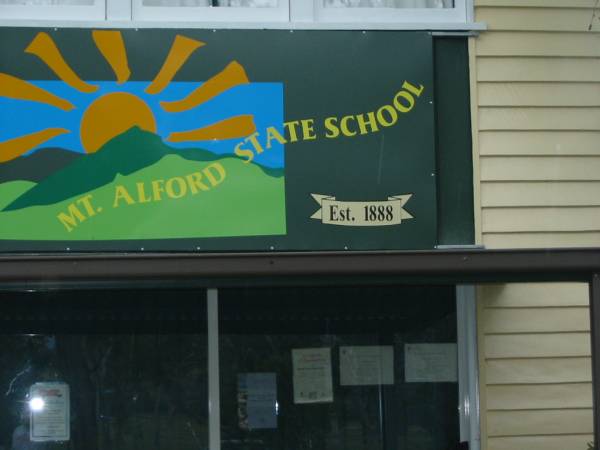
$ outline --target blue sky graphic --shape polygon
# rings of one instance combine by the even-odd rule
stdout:
[[[83,113],[94,100],[103,95],[114,92],[127,92],[137,96],[146,102],[155,115],[158,135],[165,138],[172,132],[185,131],[200,128],[234,116],[248,114],[253,115],[257,130],[260,134],[259,141],[264,142],[267,128],[274,125],[283,134],[284,111],[282,83],[253,83],[237,86],[202,104],[191,110],[179,113],[167,113],[160,106],[158,102],[180,100],[203,83],[197,82],[171,82],[167,88],[157,95],[148,95],[143,91],[151,82],[129,81],[121,85],[112,82],[102,81],[89,83],[99,85],[100,89],[90,95],[78,92],[61,81],[29,81],[33,84],[69,101],[76,106],[74,110],[66,111],[44,104],[0,97],[0,142],[47,128],[64,128],[72,131],[68,134],[58,136],[42,144],[39,148],[50,147],[59,147],[78,152],[84,152],[80,140],[79,129]],[[233,154],[235,145],[244,139],[219,140],[177,143],[166,144],[178,148],[204,148],[218,154]],[[278,168],[284,167],[284,146],[272,140],[272,147],[255,157],[254,161],[267,167]]]

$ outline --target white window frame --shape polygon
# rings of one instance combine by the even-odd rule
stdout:
[[[480,429],[479,384],[476,309],[476,291],[474,285],[455,285],[456,298],[457,342],[459,403],[458,407],[459,421],[459,433],[461,442],[468,442],[470,450],[480,450]],[[208,288],[207,293],[208,361],[209,443],[209,450],[221,450],[220,400],[219,345],[220,336],[219,331],[219,288]]]
[[[106,20],[106,0],[94,0],[93,5],[34,5],[4,4],[0,5],[0,18],[3,20],[41,20],[45,21],[68,20],[97,20],[102,21]]]
[[[456,293],[457,317],[458,374],[459,386],[459,414],[460,436],[461,442],[469,442],[469,450],[480,450],[479,373],[477,335],[476,290],[475,285],[457,285],[455,289]]]
[[[95,0],[94,5],[0,5],[0,26],[54,27],[109,28],[165,28],[264,29],[375,30],[414,30],[461,31],[484,30],[486,24],[473,22],[473,0],[455,0],[454,8],[425,8],[421,9],[387,8],[324,8],[322,0],[280,0],[278,7],[178,7],[144,6],[142,0]]]
[[[278,6],[272,7],[260,7],[256,8],[248,7],[230,7],[192,6],[165,7],[161,6],[144,6],[143,0],[131,0],[132,6],[132,17],[134,21],[159,21],[182,22],[255,22],[289,22],[290,18],[289,11],[289,0],[279,0]]]
[[[314,0],[314,18],[315,22],[324,22],[335,23],[342,22],[351,23],[368,21],[369,22],[405,24],[412,24],[419,23],[424,24],[447,23],[457,22],[460,23],[466,23],[469,19],[467,8],[468,0],[454,0],[454,8],[420,8],[416,9],[412,8],[363,8],[357,7],[349,8],[323,7],[323,0]]]

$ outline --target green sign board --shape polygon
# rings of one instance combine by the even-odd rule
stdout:
[[[436,243],[436,185],[432,39],[428,33],[231,30],[121,30],[2,28],[0,32],[0,250],[135,250],[266,251],[432,249]]]

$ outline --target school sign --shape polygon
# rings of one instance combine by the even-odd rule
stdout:
[[[0,31],[0,247],[0,251],[39,250],[179,250],[208,251],[430,249],[436,244],[436,185],[432,39],[427,33],[204,30],[120,30],[5,28]]]

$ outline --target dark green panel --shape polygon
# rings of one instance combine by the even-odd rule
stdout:
[[[443,245],[468,245],[474,243],[473,195],[471,126],[470,117],[468,49],[466,38],[435,38],[434,43],[436,106],[436,138],[438,174],[438,242]]]
[[[252,87],[278,83],[283,89],[280,101],[284,111],[280,121],[313,120],[316,138],[285,144],[285,165],[274,170],[254,171],[276,185],[279,193],[273,201],[268,186],[243,169],[242,158],[216,157],[227,162],[227,170],[237,185],[209,208],[202,204],[176,209],[176,200],[155,199],[143,207],[140,193],[132,202],[116,199],[119,178],[130,194],[139,181],[149,190],[151,181],[160,178],[169,179],[204,167],[216,158],[202,152],[202,139],[190,143],[191,151],[170,148],[159,128],[156,134],[125,131],[105,143],[96,153],[75,157],[64,147],[48,151],[61,150],[60,161],[44,161],[45,172],[22,165],[18,169],[34,187],[10,188],[19,195],[0,212],[0,249],[44,251],[59,250],[177,250],[204,251],[432,249],[438,242],[434,112],[434,77],[432,36],[423,32],[397,32],[242,30],[207,30],[129,29],[120,31],[125,46],[131,77],[115,89],[138,96],[133,84],[152,81],[161,68],[177,35],[205,43],[178,71],[172,83],[204,83],[234,61],[243,67]],[[101,83],[115,80],[115,74],[95,43],[90,29],[65,29],[5,28],[0,31],[0,72],[44,86],[59,80],[53,69],[26,49],[43,32],[52,39],[70,67],[84,82]],[[329,195],[340,202],[388,202],[392,196],[413,195],[403,207],[411,216],[400,223],[382,225],[388,219],[380,217],[377,226],[357,226],[359,222],[346,226],[327,224],[310,217],[320,208],[311,194]],[[413,85],[414,105],[393,124],[359,132],[357,116],[377,112],[383,105],[393,109],[395,96],[406,89],[405,80]],[[325,119],[336,116],[338,127],[345,116],[353,116],[349,122],[353,136],[326,137]],[[86,218],[72,225],[68,235],[62,230],[70,227],[57,220],[61,212],[77,218],[69,206],[76,205]],[[198,107],[198,123],[209,124],[211,99]],[[180,225],[186,221],[192,224],[212,221],[212,228],[195,233]],[[31,113],[32,130],[56,126]],[[105,194],[94,194],[93,208],[76,200],[101,187]],[[2,172],[0,163],[0,187],[21,178]],[[10,104],[2,104],[6,129],[11,129]],[[108,111],[96,128],[105,129],[114,117]],[[265,146],[267,127],[257,127],[260,142]],[[16,219],[25,209],[33,211],[28,220]],[[70,100],[69,87],[63,86],[60,94]],[[149,167],[153,175],[135,177]],[[156,206],[159,201],[174,207],[161,209]],[[176,131],[190,130],[191,125],[185,124]],[[256,218],[265,216],[269,227]],[[250,107],[264,103],[259,97]],[[362,205],[353,212],[363,214]],[[240,113],[232,107],[231,117]],[[215,187],[220,196],[225,188]],[[123,219],[115,215],[118,207]],[[215,121],[224,119],[215,113]]]

